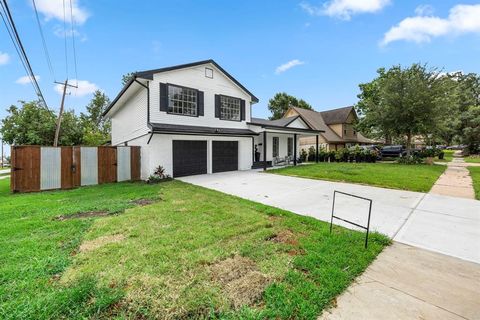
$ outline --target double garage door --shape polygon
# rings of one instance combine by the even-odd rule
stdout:
[[[173,140],[173,176],[177,177],[201,174],[207,174],[207,160],[208,156],[207,145],[207,141],[183,140]],[[238,141],[212,141],[212,173],[238,170]]]

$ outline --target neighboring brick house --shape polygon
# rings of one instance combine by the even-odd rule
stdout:
[[[319,134],[319,146],[327,150],[335,150],[356,145],[372,144],[376,142],[365,137],[360,133],[356,131],[354,126],[358,119],[358,117],[353,106],[319,112],[295,107],[292,107],[285,113],[284,118],[299,116],[309,125],[316,130],[323,130],[324,132]],[[306,149],[316,145],[316,136],[309,137],[300,137],[300,149]]]

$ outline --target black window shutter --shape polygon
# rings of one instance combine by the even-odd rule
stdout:
[[[242,121],[245,120],[245,100],[241,99],[243,100],[240,100],[240,109],[241,119]]]
[[[197,91],[197,100],[198,116],[204,116],[204,92],[202,91]]]
[[[167,84],[163,83],[160,83],[160,111],[164,111],[167,112],[168,110],[168,97],[167,88]]]
[[[215,95],[215,116],[216,118],[220,118],[221,112],[220,107],[221,109],[221,104],[220,95]]]

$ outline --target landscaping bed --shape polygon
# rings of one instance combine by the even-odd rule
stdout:
[[[327,223],[221,193],[177,181],[166,182],[161,184],[127,183],[108,184],[65,191],[44,192],[36,194],[10,194],[7,180],[0,180],[0,209],[2,221],[0,228],[0,319],[103,318],[239,318],[315,319],[373,260],[389,241],[386,237],[373,233],[367,250],[363,249],[364,234],[339,227],[330,235]]]
[[[389,188],[423,192],[428,192],[436,181],[446,168],[444,165],[427,165],[423,164],[413,165],[409,165],[390,163],[322,163],[288,167],[266,171],[270,173],[324,180],[356,183],[382,187]]]
[[[470,163],[480,163],[480,155],[471,155],[469,156],[468,156],[464,158],[465,162]]]
[[[474,190],[475,192],[475,198],[478,200],[480,200],[480,167],[468,167],[468,169],[470,172],[470,176],[472,177]]]

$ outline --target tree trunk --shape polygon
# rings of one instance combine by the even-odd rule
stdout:
[[[411,141],[412,137],[410,132],[408,133],[407,134],[407,140],[406,144],[407,144],[406,146],[407,156],[410,156],[411,152]]]

